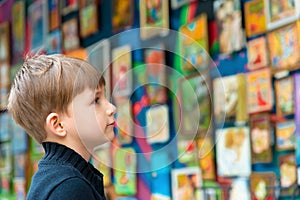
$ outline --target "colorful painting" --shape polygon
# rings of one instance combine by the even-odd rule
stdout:
[[[175,200],[190,199],[199,200],[203,198],[202,193],[200,189],[199,189],[202,185],[202,181],[201,172],[199,168],[197,167],[189,167],[185,168],[177,169],[172,169],[171,173],[172,183],[172,199]]]
[[[280,180],[280,184],[282,188],[286,188],[283,190],[282,190],[280,194],[283,196],[291,196],[294,190],[294,189],[293,185],[297,184],[297,172],[295,160],[295,154],[287,154],[279,157],[279,162]]]
[[[274,190],[276,183],[276,176],[274,172],[252,172],[250,176],[250,185],[251,199],[267,200],[271,200],[275,199],[275,190]]]
[[[275,80],[274,83],[276,98],[276,114],[279,116],[283,116],[291,114],[295,113],[294,112],[294,80],[293,76],[291,76],[284,78]]]
[[[36,51],[40,51],[43,49],[46,42],[46,36],[48,32],[48,16],[46,15],[47,11],[47,5],[45,1],[36,1],[33,3],[28,7],[29,21],[31,29],[30,28],[31,38],[31,50],[35,52]]]
[[[47,42],[46,49],[47,54],[57,54],[62,53],[62,34],[60,30],[56,30],[48,34],[47,38]]]
[[[11,37],[12,35],[13,46],[12,55],[13,63],[17,63],[22,62],[24,47],[25,49],[25,2],[23,1],[17,1],[13,4],[12,11],[12,32]]]
[[[142,0],[139,2],[140,6],[140,35],[142,39],[148,39],[158,35],[164,36],[164,35],[168,34],[169,22],[169,12],[168,1],[158,0]]]
[[[198,166],[197,147],[197,145],[195,141],[193,140],[184,140],[182,139],[177,141],[178,159],[178,161],[184,165],[184,166],[189,167],[194,166]]]
[[[113,31],[116,32],[129,28],[133,25],[134,11],[134,1],[132,0],[126,0],[128,1],[120,0],[113,0],[112,3],[112,8],[113,6],[112,13],[112,23]]]
[[[238,0],[216,0],[218,1],[214,1],[214,7],[215,17],[217,25],[219,42],[219,49],[221,53],[232,53],[233,51],[237,51],[241,49],[244,45],[244,34],[242,28],[242,14],[240,6],[240,1]]]
[[[182,71],[192,71],[196,69],[202,71],[208,69],[208,63],[210,58],[208,52],[208,27],[207,16],[204,12],[192,22],[179,28],[179,49],[180,55],[182,59],[181,67]]]
[[[59,28],[61,20],[61,16],[59,10],[60,12],[59,5],[59,0],[48,0],[48,4],[49,20],[49,31],[53,31]]]
[[[233,121],[231,120],[240,121],[245,121],[248,119],[247,110],[247,100],[245,99],[246,95],[246,90],[245,77],[242,73],[237,75],[232,75],[213,79],[213,93],[214,97],[213,101],[214,105],[214,110],[215,118],[217,123],[221,123],[225,121]]]
[[[88,1],[84,0],[80,0],[79,18],[80,30],[80,36],[83,38],[85,38],[97,32],[98,30],[98,0],[90,0]]]
[[[273,70],[289,69],[290,68],[296,67],[299,61],[299,51],[300,53],[299,46],[299,36],[298,38],[299,32],[299,24],[300,22],[295,22],[295,23],[285,26],[270,32],[267,35],[267,40],[269,49],[269,57]]]
[[[268,66],[268,60],[267,51],[266,38],[263,36],[249,41],[248,42],[248,68],[250,71],[262,68]]]
[[[265,13],[265,9],[264,0],[255,0],[251,1],[245,2],[244,6],[245,20],[245,25],[246,33],[247,37],[251,37],[260,34],[265,33],[267,29]]]
[[[168,140],[170,135],[169,130],[169,110],[167,105],[156,105],[149,108],[146,112],[146,128],[147,138],[146,138],[149,143],[160,143],[165,142]]]
[[[206,73],[201,75],[193,75],[179,80],[179,105],[181,124],[181,128],[180,132],[183,134],[195,134],[199,131],[204,133],[209,128],[211,121],[211,100],[208,77]]]
[[[250,129],[251,147],[252,163],[268,163],[272,162],[272,155],[271,138],[270,115],[267,113],[258,113],[260,114],[255,114],[250,116]]]
[[[284,150],[295,149],[296,137],[296,130],[295,121],[293,120],[289,120],[289,121],[277,123],[276,126],[276,146],[277,150]]]
[[[10,58],[10,50],[9,27],[9,22],[4,22],[0,24],[0,61],[8,61]]]
[[[117,128],[118,133],[117,134],[117,138],[120,144],[128,144],[132,142],[133,130],[134,121],[133,120],[132,110],[132,106],[130,101],[131,100],[125,97],[118,97],[120,98],[115,98],[115,100],[114,101],[118,111],[117,114],[116,118]]]
[[[225,176],[229,177],[234,176],[249,176],[251,172],[251,153],[249,131],[249,127],[229,127],[231,128],[219,129],[216,132],[216,149],[217,171],[219,176]]]
[[[63,45],[63,50],[66,51],[71,51],[79,48],[80,44],[79,38],[78,27],[78,22],[77,18],[73,18],[63,23],[62,26]]]
[[[131,51],[131,47],[128,45],[124,46],[122,46],[112,50],[112,77],[113,81],[112,90],[112,95],[113,97],[124,96],[128,96],[131,94],[132,88],[132,72],[131,67],[132,69]]]
[[[268,30],[271,30],[279,27],[294,21],[298,18],[299,14],[299,6],[297,0],[288,0],[284,1],[280,0],[264,0],[265,2],[266,8],[267,22],[267,26]]]
[[[248,110],[249,114],[259,112],[268,111],[272,109],[273,101],[273,95],[271,81],[271,75],[270,70],[271,69],[267,68],[266,69],[258,70],[251,72],[247,73],[247,93]]]
[[[110,66],[111,62],[110,51],[110,41],[106,39],[104,39],[88,47],[87,46],[88,57],[88,61],[102,74],[104,78],[106,83],[106,88],[105,86],[106,91],[106,95],[107,99],[110,99],[111,95],[111,79]]]
[[[166,71],[167,66],[165,64],[165,53],[162,45],[158,45],[151,48],[149,48],[145,49],[145,62],[146,66],[147,82],[146,81],[147,87],[147,94],[151,105],[152,104],[161,104],[166,103],[167,99],[167,93],[166,86],[167,88],[166,73],[167,69]]]
[[[213,140],[212,137],[205,136],[207,137],[204,138],[202,137],[197,140],[197,146],[199,165],[201,170],[202,178],[205,180],[214,180],[216,177],[215,169],[214,152]]]
[[[137,191],[136,178],[137,167],[136,154],[133,148],[120,148],[116,150],[114,158],[114,171],[115,183],[114,181],[115,190],[116,194],[121,195],[135,195]]]

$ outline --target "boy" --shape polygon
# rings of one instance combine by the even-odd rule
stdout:
[[[111,140],[114,136],[113,128],[114,126],[114,115],[117,109],[105,98],[105,80],[95,68],[85,61],[56,54],[57,55],[39,55],[26,59],[22,67],[15,77],[10,93],[8,104],[8,110],[17,123],[21,125],[31,137],[43,145],[45,152],[44,157],[39,161],[38,170],[33,177],[27,198],[31,200],[35,199],[39,200],[48,199],[58,200],[61,199],[105,199],[103,184],[103,175],[92,166],[88,161],[95,147]]]

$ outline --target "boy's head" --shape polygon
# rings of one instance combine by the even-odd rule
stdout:
[[[8,104],[8,109],[11,114],[17,123],[21,125],[25,129],[27,133],[40,143],[44,141],[47,135],[44,127],[46,118],[51,112],[60,113],[67,113],[68,106],[76,96],[88,88],[94,91],[97,87],[105,85],[105,81],[101,74],[92,66],[87,62],[83,60],[68,57],[63,55],[56,54],[54,55],[37,55],[26,59],[18,73],[16,75],[10,92]]]

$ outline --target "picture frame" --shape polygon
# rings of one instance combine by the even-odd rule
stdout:
[[[114,172],[115,182],[114,187],[115,185],[115,191],[117,195],[123,195],[132,196],[136,194],[137,190],[137,183],[136,179],[137,179],[136,175],[137,165],[136,154],[133,148],[127,147],[125,148],[120,148],[116,149],[116,150],[113,163],[114,163]]]
[[[98,0],[88,0],[90,1],[83,0],[79,0],[79,21],[80,29],[79,27],[80,32],[80,36],[83,38],[86,38],[96,33],[98,30],[99,23],[98,18],[99,18],[98,11]]]
[[[7,21],[0,23],[0,61],[9,61],[10,57],[10,40],[9,36],[10,36],[9,26],[9,22]]]
[[[297,169],[295,159],[295,154],[291,153],[289,154],[287,154],[279,156],[279,167],[280,181],[280,185],[282,189],[280,195],[283,196],[291,196],[293,193],[293,185],[297,184]]]
[[[111,53],[110,55],[111,46],[110,41],[107,39],[103,39],[88,47],[87,48],[88,57],[88,61],[101,73],[105,80],[106,84],[106,96],[109,100],[111,97]]]
[[[262,199],[266,200],[269,199],[273,199],[275,196],[275,189],[274,189],[276,185],[276,176],[274,172],[252,172],[249,179],[250,179],[250,186],[251,198],[254,199]]]
[[[179,50],[182,62],[181,63],[181,71],[186,72],[195,71],[195,69],[199,71],[203,71],[208,69],[209,61],[210,58],[208,52],[209,49],[208,44],[208,27],[207,14],[203,13],[196,17],[191,23],[181,26],[179,29]]]
[[[294,113],[294,78],[293,76],[289,76],[287,77],[275,80],[274,83],[276,98],[276,114],[279,116],[284,116],[289,115]]]
[[[146,69],[147,82],[146,83],[147,95],[149,99],[149,102],[151,105],[156,104],[162,104],[166,103],[167,99],[167,81],[166,72],[167,70],[165,58],[165,53],[163,44],[159,44],[149,48],[147,48],[144,50]]]
[[[58,54],[62,53],[62,34],[61,30],[55,30],[48,34],[47,39],[46,50],[47,54]]]
[[[150,107],[146,112],[146,129],[147,139],[146,137],[147,142],[151,144],[156,143],[160,143],[167,142],[170,136],[170,132],[169,123],[170,125],[169,118],[169,109],[167,105],[157,105]]]
[[[123,1],[121,0],[113,0],[112,3],[112,28],[114,33],[127,29],[133,26],[134,20],[134,1],[132,0]]]
[[[38,52],[42,50],[44,50],[46,42],[46,38],[48,31],[48,20],[47,11],[48,9],[46,0],[42,0],[40,1],[36,1],[29,5],[28,9],[30,28],[31,37],[30,40],[30,48],[32,52]]]
[[[276,123],[276,149],[279,151],[295,149],[296,145],[296,128],[295,121],[293,120],[288,120],[284,122],[280,122]]]
[[[128,96],[131,94],[132,90],[132,71],[131,69],[132,67],[131,48],[128,44],[123,46],[117,47],[113,49],[112,50],[112,94],[113,98],[115,97],[124,96]]]
[[[230,121],[243,122],[247,121],[248,117],[247,112],[248,112],[247,103],[247,99],[245,99],[247,95],[246,90],[246,86],[245,81],[246,78],[244,74],[238,74],[234,75],[226,76],[213,79],[213,95],[214,115],[216,123],[221,123],[225,121],[229,122]]]
[[[266,67],[268,67],[269,62],[268,61],[267,49],[266,38],[265,36],[261,36],[261,37],[248,41],[247,45],[248,49],[247,53],[248,55],[248,70],[251,71]]]
[[[295,22],[274,30],[267,33],[266,37],[267,37],[268,48],[269,54],[269,58],[271,66],[273,73],[281,70],[289,70],[296,67],[299,63],[300,58],[299,54],[300,50],[299,42],[299,36],[298,38],[299,31],[300,21]]]
[[[277,0],[264,0],[265,2],[265,9],[267,24],[267,28],[268,30],[272,30],[285,25],[292,22],[296,21],[299,17],[300,11],[300,2],[296,0],[281,1]]]
[[[59,28],[61,23],[61,19],[60,8],[59,0],[48,0],[48,4],[49,26],[49,32],[51,32]]]
[[[250,116],[250,129],[251,149],[252,163],[268,163],[272,162],[272,148],[271,139],[270,114],[267,112],[263,112],[265,113],[260,113],[254,114]]]
[[[13,43],[12,50],[12,63],[14,64],[22,62],[22,61],[25,45],[25,2],[23,1],[15,1],[12,8],[11,31],[12,31],[11,35]]]
[[[61,4],[60,3],[61,7],[61,14],[63,17],[73,12],[77,11],[79,7],[78,2],[78,0],[60,0]]]
[[[265,33],[267,30],[267,26],[265,12],[265,4],[264,0],[252,0],[254,1],[245,2],[244,6],[245,26],[246,33],[247,37],[251,37],[257,35]]]
[[[114,99],[114,101],[118,111],[117,114],[116,118],[117,128],[117,139],[121,145],[125,144],[129,144],[132,142],[133,138],[133,134],[134,130],[133,131],[134,126],[132,110],[132,105],[130,101],[131,100],[126,97],[119,97]]]
[[[194,1],[196,0],[171,0],[171,8],[173,9],[177,9],[183,6],[184,5]]]
[[[200,189],[203,183],[202,182],[201,172],[199,168],[197,167],[185,167],[187,168],[172,169],[171,173],[172,187],[172,194],[173,200],[190,199],[200,200],[203,196],[201,195],[203,194]]]
[[[216,152],[217,170],[218,176],[230,177],[237,176],[244,176],[248,177],[251,172],[251,152],[249,131],[249,127],[245,126],[241,127],[231,127],[223,129],[218,129],[216,132]]]
[[[214,162],[215,156],[214,147],[213,143],[213,139],[212,136],[204,136],[206,137],[201,137],[196,140],[198,156],[199,163],[199,167],[200,167],[203,180],[215,180],[216,176],[215,169],[216,171],[215,160]]]
[[[62,24],[62,35],[63,43],[62,41],[63,47],[63,51],[67,52],[70,51],[78,49],[80,46],[79,34],[78,29],[78,19],[76,18],[71,18],[70,20],[66,21]]]
[[[217,24],[219,44],[219,50],[221,54],[229,54],[235,51],[241,50],[244,45],[244,34],[242,28],[242,17],[240,1],[238,0],[220,0],[214,1],[213,5],[215,14],[215,19]]]
[[[142,40],[146,40],[152,38],[156,36],[166,36],[169,32],[169,5],[168,1],[159,0],[154,2],[147,0],[141,0],[140,3],[140,36]]]
[[[269,68],[266,68],[246,73],[247,89],[248,114],[253,114],[259,112],[268,111],[272,109],[273,103],[273,93],[271,81],[271,72]]]

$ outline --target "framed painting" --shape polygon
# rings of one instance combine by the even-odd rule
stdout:
[[[12,50],[12,63],[16,64],[22,62],[22,61],[25,45],[25,3],[24,1],[15,1],[12,8],[12,22],[11,20],[12,28],[11,26],[12,33],[11,35],[13,43]]]
[[[128,1],[120,0],[113,0],[112,3],[112,24],[113,32],[118,32],[129,28],[133,25],[134,21],[134,1],[132,0],[126,0]]]
[[[253,0],[251,1],[245,2],[244,6],[245,24],[245,28],[247,37],[251,37],[260,34],[265,33],[267,29],[265,13],[265,9],[264,0]]]
[[[118,140],[121,145],[126,144],[130,144],[132,141],[133,135],[134,129],[133,131],[134,124],[132,110],[132,105],[129,98],[125,97],[119,97],[114,99],[114,101],[118,111],[116,116],[117,136],[116,136]]]
[[[216,170],[214,158],[215,155],[214,150],[213,140],[211,136],[207,136],[205,137],[201,137],[196,141],[197,145],[197,148],[199,164],[201,170],[202,178],[205,180],[215,180],[216,177],[215,168]]]
[[[137,190],[137,186],[136,175],[137,165],[136,154],[133,148],[120,148],[116,150],[113,163],[114,163],[114,174],[115,180],[114,184],[115,188],[115,191],[117,195],[123,195],[132,196],[136,194]]]
[[[166,103],[167,99],[167,92],[166,88],[167,86],[166,73],[165,56],[165,52],[163,49],[163,45],[162,44],[145,49],[145,58],[146,70],[147,80],[146,85],[147,89],[147,93],[151,105],[156,104],[162,104]]]
[[[296,167],[295,154],[293,153],[289,154],[287,154],[285,155],[279,156],[279,166],[280,180],[280,184],[283,189],[280,194],[282,196],[291,196],[293,193],[294,188],[293,185],[297,184],[297,171]]]
[[[164,36],[168,34],[169,32],[168,27],[169,29],[169,1],[159,0],[155,1],[149,0],[142,0],[139,2],[140,6],[140,35],[141,39],[145,40],[156,36]]]
[[[264,67],[268,67],[268,62],[267,47],[266,40],[265,36],[264,36],[248,41],[247,45],[248,49],[247,48],[248,58],[248,69],[251,71],[259,69]]]
[[[65,16],[71,13],[72,12],[77,11],[79,6],[78,5],[78,0],[60,0],[61,4],[61,11],[62,16]]]
[[[271,136],[270,117],[269,113],[260,113],[258,114],[254,114],[250,116],[250,131],[251,145],[251,149],[252,163],[268,163],[272,162],[272,151]]]
[[[271,200],[274,199],[275,199],[275,191],[274,189],[276,185],[276,176],[274,172],[252,172],[250,176],[250,185],[251,199]]]
[[[146,112],[146,128],[147,140],[150,144],[155,143],[160,143],[167,142],[169,138],[170,134],[169,127],[170,122],[169,121],[169,110],[167,105],[157,105],[149,108]]]
[[[88,47],[87,48],[88,57],[88,61],[102,74],[105,80],[106,84],[106,95],[107,99],[111,99],[111,76],[110,67],[111,63],[110,46],[110,42],[111,41],[104,39]]]
[[[112,49],[112,95],[113,97],[124,96],[128,96],[131,94],[132,90],[132,72],[131,67],[132,69],[131,47],[128,45],[124,45],[126,46],[123,46]]]
[[[206,13],[203,13],[193,21],[186,25],[181,26],[179,29],[179,50],[182,61],[181,64],[181,68],[184,72],[188,71],[192,71],[196,69],[199,71],[203,71],[208,69],[209,60],[210,58],[208,52],[208,26],[207,17]]]
[[[247,92],[248,112],[251,114],[258,112],[268,111],[272,109],[273,103],[273,93],[271,81],[271,73],[269,68],[265,68],[265,69],[258,70],[251,72],[247,73],[246,77],[247,85]]]
[[[172,9],[177,9],[184,5],[194,1],[196,0],[171,0],[171,5]]]
[[[9,23],[7,20],[6,22],[2,22],[0,25],[0,61],[9,61],[10,57],[10,40],[9,35],[10,37],[9,27]]]
[[[187,168],[174,169],[173,168],[171,172],[172,188],[172,194],[173,200],[190,199],[198,200],[203,199],[202,193],[200,189],[199,189],[202,185],[202,181],[201,172],[199,168],[197,167],[185,167]]]
[[[299,64],[299,57],[300,59],[299,52],[300,52],[299,39],[298,34],[299,36],[299,31],[300,21],[296,21],[298,22],[293,23],[269,32],[267,34],[267,38],[269,54],[269,58],[273,71],[276,71],[284,69],[290,69],[294,67]]]
[[[83,0],[79,0],[79,18],[80,32],[80,36],[83,38],[85,38],[91,35],[96,33],[98,30],[98,0],[87,0],[89,1]]]
[[[276,114],[279,116],[284,116],[289,115],[294,113],[294,78],[293,76],[289,76],[284,78],[275,80],[274,83],[276,98]]]
[[[216,132],[216,154],[217,168],[218,176],[230,177],[235,176],[249,176],[251,172],[251,151],[250,144],[249,127],[243,126],[245,127],[233,127],[222,129],[218,129]]]
[[[299,17],[300,9],[300,2],[296,0],[288,0],[284,1],[278,0],[264,0],[265,2],[265,9],[267,24],[267,29],[270,30],[277,28],[297,20]]]
[[[50,32],[55,30],[59,28],[60,27],[61,19],[60,11],[59,0],[48,0],[48,7],[49,23],[49,30]]]
[[[208,74],[204,74],[200,75],[193,75],[183,78],[179,80],[179,112],[181,124],[180,132],[184,134],[189,135],[198,133],[198,131],[203,132],[207,131],[211,123],[212,118],[211,111],[211,104],[210,87],[209,83]]]
[[[214,7],[215,17],[217,25],[218,30],[219,46],[220,53],[228,54],[241,49],[244,45],[244,34],[242,28],[242,15],[241,8],[239,0],[218,0],[214,2]]]
[[[40,1],[36,1],[29,6],[28,9],[30,28],[31,37],[31,41],[30,45],[31,47],[31,51],[36,52],[41,51],[45,47],[46,41],[46,36],[48,32],[48,18],[47,13],[46,15],[48,9],[46,0],[42,0]]]
[[[61,30],[55,30],[48,34],[47,39],[46,50],[47,54],[57,54],[62,53],[62,35]]]
[[[67,21],[62,24],[62,36],[63,40],[62,43],[63,47],[63,51],[71,51],[79,48],[80,46],[79,34],[78,29],[78,20],[77,18],[73,18]]]
[[[295,121],[293,120],[288,120],[290,121],[281,122],[276,124],[276,149],[280,151],[284,150],[288,150],[295,149],[296,145],[296,128]]]

